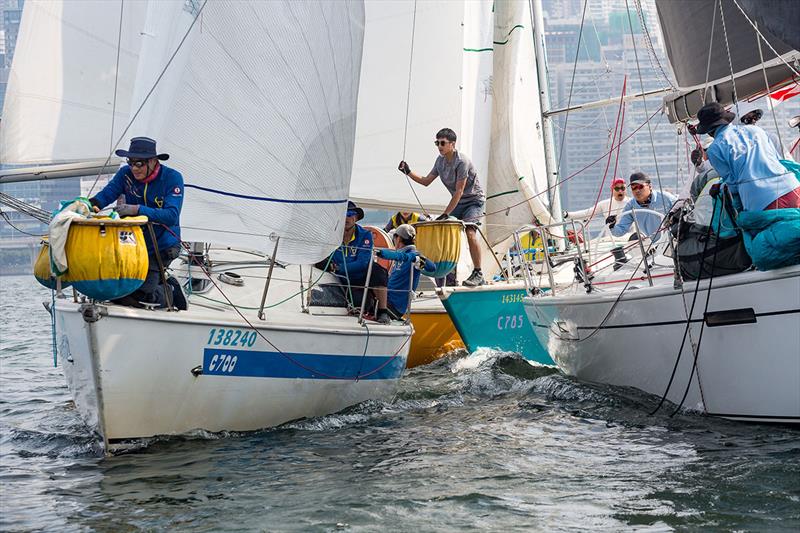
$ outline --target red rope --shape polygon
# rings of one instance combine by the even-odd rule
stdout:
[[[617,115],[611,145],[613,147],[617,138],[618,129],[623,111],[623,106],[626,89],[627,75],[625,75],[623,82]],[[608,152],[608,157],[601,184],[591,213],[588,220],[590,220],[594,217],[598,203],[602,194],[613,154],[613,150]],[[620,129],[620,139],[621,137],[621,127]],[[612,197],[613,195],[613,189],[612,191]]]

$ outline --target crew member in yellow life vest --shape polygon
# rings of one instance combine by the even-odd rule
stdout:
[[[430,219],[426,215],[414,212],[408,212],[400,211],[391,217],[384,228],[387,233],[398,228],[400,225],[407,224],[413,225],[414,224],[421,221],[426,221]]]

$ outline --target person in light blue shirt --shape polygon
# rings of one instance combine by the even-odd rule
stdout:
[[[664,215],[668,214],[673,204],[677,199],[675,195],[667,192],[652,190],[650,177],[641,172],[634,172],[629,179],[630,187],[633,197],[626,205],[619,216],[609,216],[606,221],[613,235],[619,237],[635,228],[634,223],[634,215],[641,236],[650,237],[655,241],[659,238],[658,231],[661,227],[662,217],[650,212],[642,212],[637,210],[656,211]],[[635,233],[633,238],[639,237]]]
[[[396,250],[380,249],[377,256],[394,261],[388,277],[388,309],[394,319],[399,319],[407,312],[411,298],[411,291],[416,290],[420,278],[420,274],[433,275],[436,269],[435,263],[421,256],[414,245],[416,230],[412,225],[402,224],[395,229],[393,236],[393,243]],[[411,279],[413,268],[413,281]]]
[[[717,102],[703,106],[698,113],[699,124],[697,128],[697,133],[707,133],[715,139],[707,151],[707,157],[731,193],[738,197],[744,211],[760,211],[773,207],[798,207],[790,205],[775,204],[785,196],[800,197],[795,191],[800,188],[797,178],[781,163],[779,154],[763,129],[751,126],[731,124],[735,116],[732,112],[727,111]]]

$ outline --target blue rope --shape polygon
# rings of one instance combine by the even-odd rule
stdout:
[[[333,204],[344,203],[348,201],[347,199],[317,200],[285,199],[238,194],[190,184],[184,184],[184,188],[192,188],[208,192],[237,198],[270,202],[294,204]]]
[[[55,290],[51,288],[51,327],[52,347],[54,368],[57,368],[57,352],[56,329],[56,321],[55,298]]]

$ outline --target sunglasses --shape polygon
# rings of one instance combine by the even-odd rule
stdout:
[[[434,143],[437,146],[443,147],[447,145],[450,141],[444,140],[435,140]]]
[[[631,184],[630,187],[634,191],[643,189],[645,185],[636,183],[635,184]]]
[[[357,216],[358,212],[357,211],[349,210],[346,213],[346,217],[350,217]]]
[[[613,190],[618,191],[625,191],[626,187],[624,186],[615,186]]]
[[[129,166],[137,168],[141,168],[145,166],[146,165],[148,160],[144,159],[127,159],[126,161]]]

